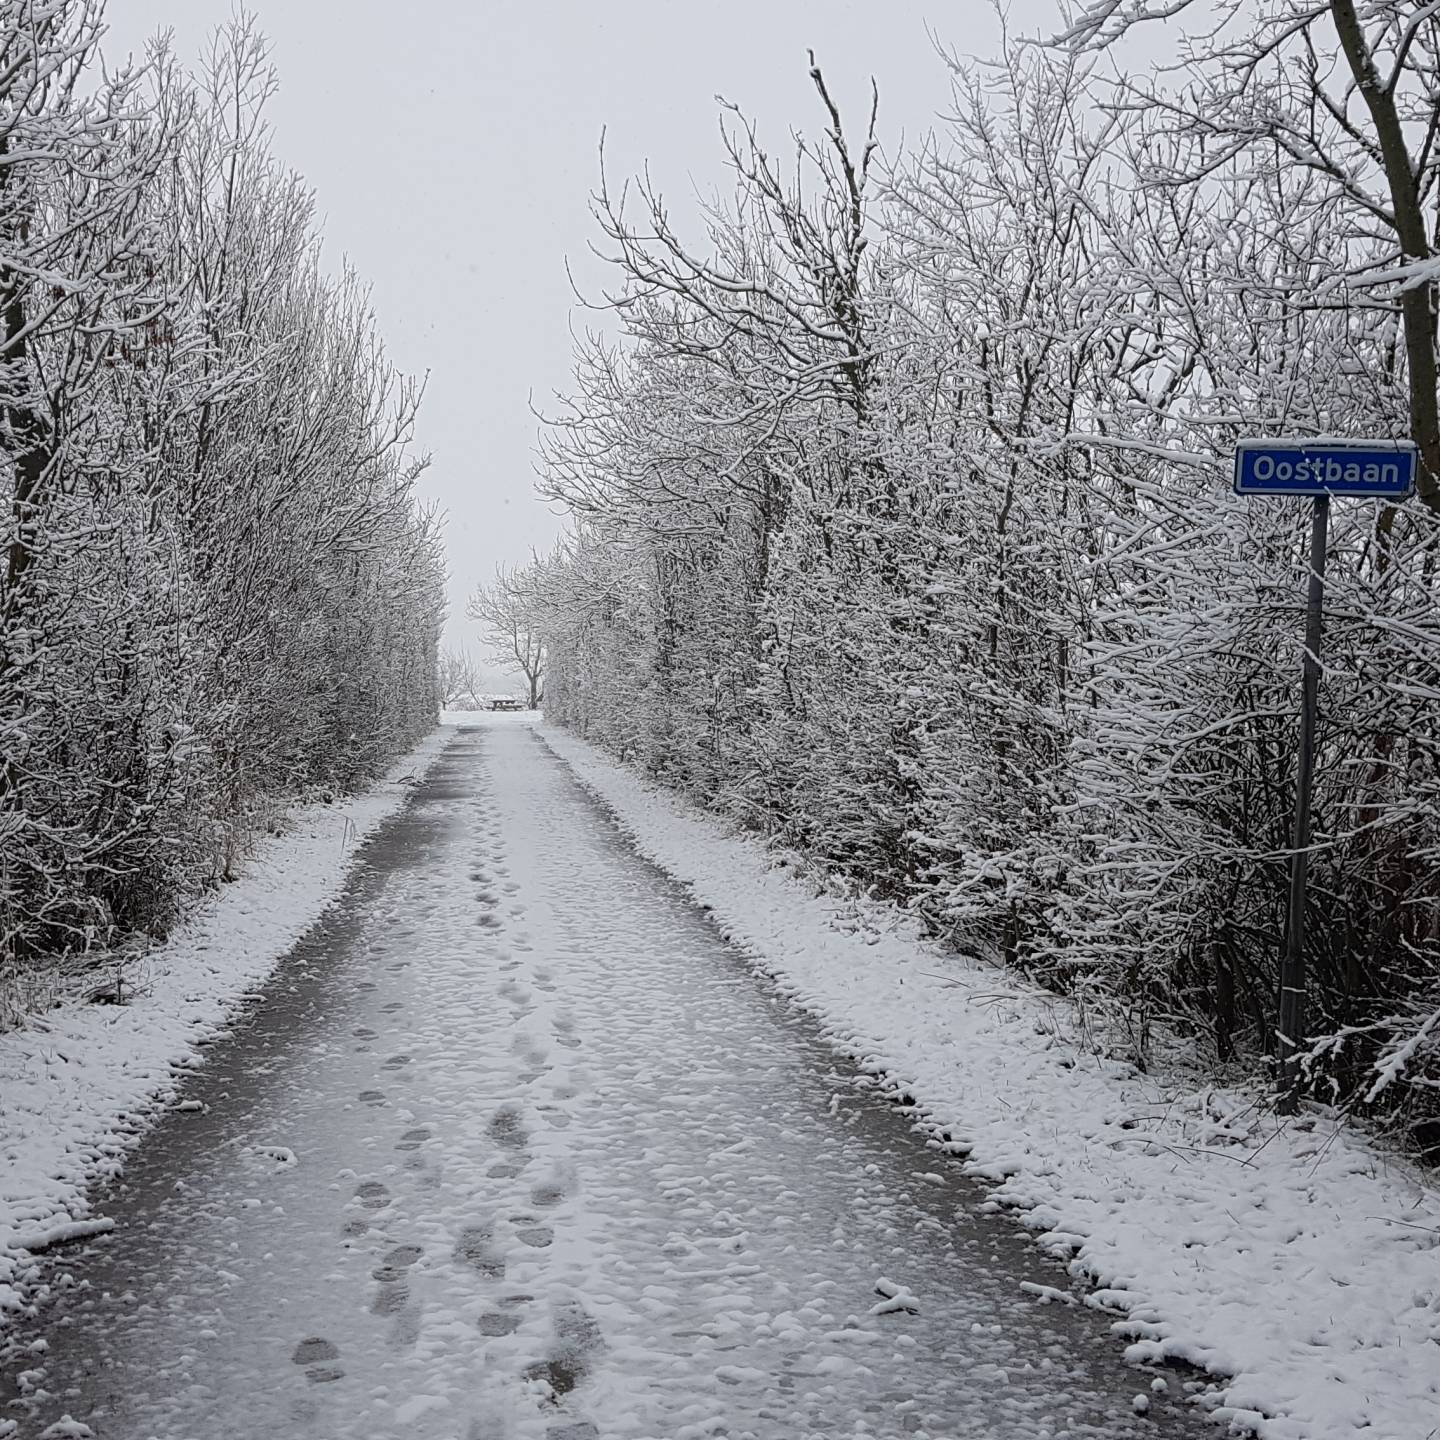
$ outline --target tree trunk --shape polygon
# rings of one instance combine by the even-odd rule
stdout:
[[[1374,124],[1390,194],[1396,234],[1404,258],[1416,261],[1432,258],[1419,187],[1393,91],[1381,79],[1352,0],[1331,0],[1331,12],[1349,67]],[[1407,359],[1411,432],[1421,460],[1417,491],[1430,511],[1440,514],[1440,401],[1437,396],[1436,331],[1436,288],[1433,282],[1405,286],[1400,299]]]

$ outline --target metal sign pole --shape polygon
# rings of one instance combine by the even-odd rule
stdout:
[[[1311,825],[1311,808],[1321,668],[1319,658],[1322,634],[1322,612],[1330,496],[1316,495],[1313,508],[1303,670],[1301,726],[1291,864],[1286,948],[1281,967],[1279,1006],[1280,1076],[1279,1113],[1295,1113],[1300,1081],[1300,1055],[1305,1037],[1306,961],[1305,948],[1306,891]]]
[[[1324,579],[1330,497],[1357,497],[1396,505],[1414,491],[1419,451],[1411,440],[1319,437],[1242,439],[1235,444],[1233,490],[1241,496],[1310,496],[1314,499],[1303,671],[1301,730],[1285,948],[1281,957],[1278,1015],[1280,1058],[1279,1112],[1293,1113],[1298,1103],[1302,1054],[1305,1046],[1306,975],[1305,942],[1306,897],[1317,720]]]

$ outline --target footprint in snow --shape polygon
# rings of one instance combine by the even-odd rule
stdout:
[[[410,1293],[408,1283],[402,1278],[394,1281],[382,1282],[370,1307],[371,1313],[380,1316],[392,1316],[401,1313],[408,1304]]]
[[[529,1138],[518,1109],[513,1106],[505,1106],[495,1113],[488,1125],[488,1132],[495,1141],[508,1148],[523,1148],[527,1143]]]
[[[521,1373],[528,1382],[542,1382],[550,1388],[552,1401],[559,1401],[573,1391],[581,1376],[559,1359],[549,1358],[529,1364]],[[556,1433],[553,1428],[546,1434],[552,1436]]]
[[[329,1340],[319,1337],[309,1337],[297,1343],[292,1354],[292,1363],[302,1366],[338,1359],[339,1353],[338,1348]]]
[[[506,1264],[505,1256],[494,1243],[492,1232],[488,1226],[477,1225],[464,1228],[457,1238],[454,1253],[454,1259],[488,1279],[504,1278]]]
[[[377,1181],[368,1181],[362,1183],[356,1190],[355,1195],[365,1209],[378,1210],[383,1208],[389,1203],[390,1193],[385,1185]]]
[[[554,1319],[557,1352],[582,1374],[588,1369],[591,1358],[603,1347],[603,1338],[598,1322],[578,1301],[567,1301],[557,1307]]]
[[[391,1329],[390,1342],[394,1348],[409,1348],[415,1345],[419,1338],[421,1323],[420,1314],[414,1309],[404,1309],[397,1316]]]
[[[523,1373],[527,1379],[547,1383],[556,1402],[569,1395],[588,1374],[593,1356],[602,1347],[603,1341],[598,1323],[579,1303],[571,1301],[558,1306],[554,1320],[555,1343],[550,1356],[527,1367]],[[594,1427],[582,1421],[561,1428],[551,1427],[546,1436],[569,1435],[575,1440],[599,1435]]]

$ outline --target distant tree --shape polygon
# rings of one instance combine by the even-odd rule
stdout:
[[[489,657],[496,665],[519,670],[527,683],[529,708],[536,709],[542,701],[546,651],[539,627],[535,591],[536,565],[519,568],[499,567],[492,585],[477,589],[467,605],[467,614],[483,627]]]
[[[479,671],[473,658],[462,646],[460,649],[442,649],[437,656],[437,694],[442,708],[451,709],[464,702],[477,700],[479,690]]]

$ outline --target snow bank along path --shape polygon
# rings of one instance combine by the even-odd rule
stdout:
[[[89,1183],[120,1171],[126,1154],[173,1092],[179,1076],[202,1059],[202,1048],[223,1033],[226,1017],[341,892],[358,844],[403,805],[410,788],[439,756],[450,732],[436,730],[371,789],[342,803],[302,806],[291,813],[284,834],[261,841],[243,873],[147,956],[146,974],[132,1001],[115,1007],[71,999],[17,1031],[0,1036],[0,1328],[30,1304],[29,1288],[36,1275],[35,1252],[108,1229],[109,1220],[89,1218],[85,1192]]]
[[[1359,1434],[1382,1440],[1425,1440],[1440,1434],[1440,1195],[1415,1172],[1316,1112],[1286,1123],[1267,1113],[1262,1097],[1153,1075],[1087,1053],[1069,1038],[1066,1008],[1020,979],[929,945],[895,910],[841,903],[777,870],[773,854],[614,764],[572,735],[546,727],[543,738],[620,820],[639,850],[685,884],[736,942],[868,1069],[916,1100],[927,1118],[969,1156],[968,1171],[994,1184],[994,1204],[1015,1209],[1043,1247],[1070,1259],[1072,1271],[1094,1284],[1088,1302],[1113,1310],[1134,1361],[1184,1360],[1228,1378],[1215,1418],[1253,1428],[1268,1440],[1334,1440]]]

